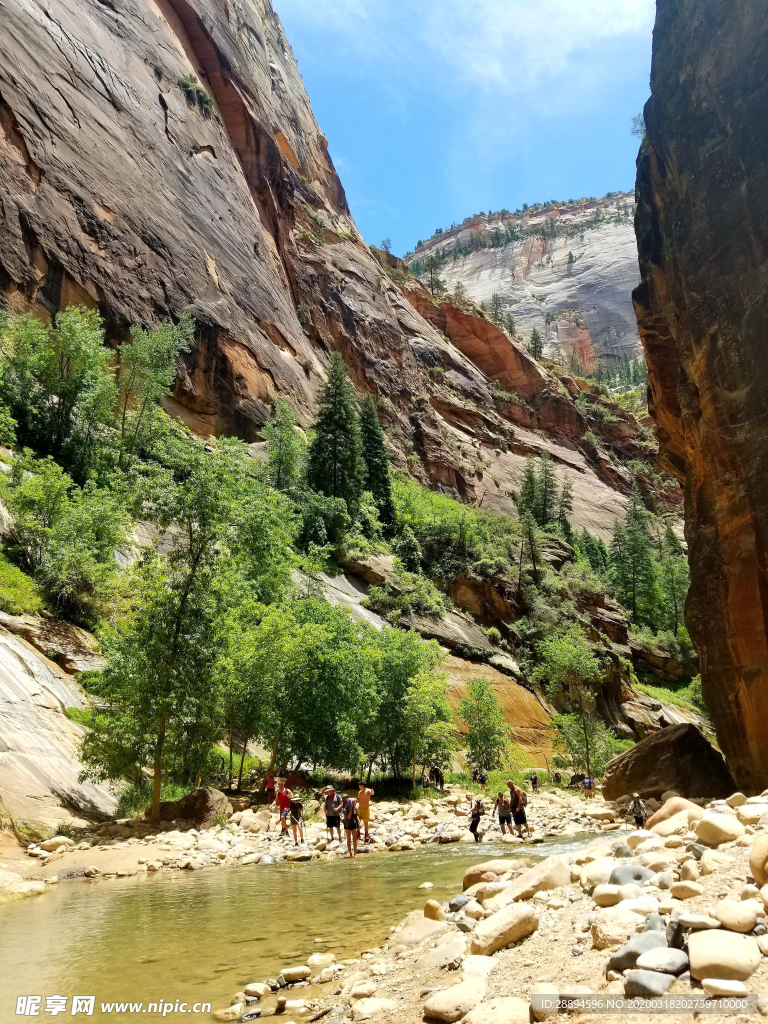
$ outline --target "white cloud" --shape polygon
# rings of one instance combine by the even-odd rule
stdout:
[[[275,0],[278,13],[294,18],[298,14],[304,27],[312,26],[341,55],[353,56],[355,64],[375,67],[381,74],[414,80],[427,73],[438,78],[443,88],[511,98],[538,97],[544,107],[553,91],[561,101],[576,103],[609,77],[612,70],[611,46],[637,34],[649,39],[654,16],[655,0]]]

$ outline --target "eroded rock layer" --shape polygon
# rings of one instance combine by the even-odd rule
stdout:
[[[636,227],[643,281],[633,295],[649,370],[652,410],[658,424],[664,462],[685,484],[686,528],[693,577],[686,619],[701,659],[704,692],[721,747],[741,788],[759,791],[768,785],[768,355],[765,338],[768,318],[768,133],[764,130],[768,49],[768,6],[746,0],[659,0],[653,46],[652,95],[645,108],[647,135],[638,159]]]

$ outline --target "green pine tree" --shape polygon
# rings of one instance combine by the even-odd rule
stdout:
[[[319,408],[314,427],[314,434],[308,449],[306,480],[310,488],[329,497],[344,499],[353,520],[356,516],[363,485],[365,466],[362,457],[362,447],[355,389],[347,374],[343,359],[339,353],[333,353],[327,378],[319,397]]]
[[[568,518],[573,510],[573,484],[570,478],[566,477],[563,482],[561,490],[559,495],[557,509],[557,524],[559,529],[563,531],[568,523]]]
[[[534,517],[539,525],[543,527],[557,517],[557,475],[551,457],[545,453],[541,458],[537,477],[538,481],[539,507]]]
[[[542,358],[543,352],[543,342],[540,333],[535,326],[531,333],[528,349],[533,358],[538,360]]]
[[[633,485],[624,519],[615,524],[611,546],[611,574],[621,602],[629,612],[633,622],[639,625],[653,625],[658,604],[657,571],[652,542],[648,530],[648,514],[643,506],[639,490]]]
[[[535,522],[538,522],[540,506],[539,482],[533,458],[527,457],[517,501],[518,513],[521,521],[527,513],[532,516]]]
[[[392,495],[389,458],[383,433],[374,401],[370,395],[366,395],[361,406],[360,417],[360,431],[362,446],[362,456],[365,466],[365,476],[364,489],[371,492],[379,512],[381,522],[390,527],[395,523],[395,510]]]

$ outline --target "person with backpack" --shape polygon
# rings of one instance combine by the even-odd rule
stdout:
[[[532,794],[538,794],[538,775],[535,769],[530,778]]]
[[[300,837],[302,845],[304,841],[303,825],[304,821],[304,813],[303,802],[297,794],[292,794],[289,806],[290,812],[290,819],[295,846],[299,845],[297,838],[297,829]]]
[[[645,821],[645,804],[640,798],[639,793],[635,792],[631,803],[628,808],[627,815],[632,815],[637,829],[643,829]]]
[[[357,850],[360,827],[360,822],[358,810],[358,801],[355,797],[350,797],[345,801],[343,815],[348,851],[350,857],[355,858],[357,854]]]
[[[476,842],[480,842],[481,838],[478,833],[478,829],[481,817],[484,813],[484,809],[482,800],[480,796],[475,797],[471,794],[466,794],[466,798],[470,804],[469,811],[470,821],[469,830],[473,835]]]
[[[487,774],[483,769],[479,769],[478,773],[478,777],[477,781],[482,791],[485,791],[487,780]]]
[[[333,842],[333,832],[334,828],[337,830],[338,838],[341,842],[341,813],[343,802],[341,795],[335,791],[334,787],[330,787],[325,790],[324,809],[326,820],[326,825],[328,832],[330,841]]]
[[[280,839],[285,838],[289,836],[288,825],[288,818],[290,811],[291,802],[293,799],[293,794],[291,790],[286,788],[284,783],[281,780],[278,784],[277,800],[279,812],[281,829]]]
[[[525,808],[527,804],[527,796],[521,788],[516,786],[512,780],[508,780],[507,785],[510,790],[510,801],[513,821],[517,829],[518,836],[522,839],[523,835],[522,829],[524,825],[529,837],[531,834],[531,829],[528,823]]]
[[[506,834],[506,828],[508,827],[511,835],[512,831],[512,825],[510,796],[500,791],[494,804],[493,815],[498,811],[498,819],[502,835]]]

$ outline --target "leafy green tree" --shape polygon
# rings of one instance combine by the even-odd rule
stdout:
[[[504,327],[511,338],[515,338],[517,330],[514,316],[510,313],[505,315],[504,320]]]
[[[385,253],[391,253],[392,243],[390,238],[386,237],[381,242],[380,247]]]
[[[341,354],[333,353],[326,382],[319,396],[319,408],[307,457],[307,484],[315,491],[330,497],[343,499],[353,520],[356,516],[365,472],[355,390],[349,378]]]
[[[502,767],[506,762],[510,747],[510,729],[505,719],[497,697],[489,680],[481,677],[468,681],[468,693],[460,702],[458,712],[459,719],[465,723],[468,729],[466,740],[469,762],[474,766],[487,771]]]
[[[528,346],[528,350],[535,360],[541,360],[543,353],[543,343],[541,335],[537,328],[534,327],[531,334]]]
[[[184,313],[177,324],[165,319],[150,331],[138,324],[131,328],[131,343],[121,346],[117,379],[118,391],[118,418],[121,456],[120,461],[121,468],[125,465],[127,456],[135,454],[140,446],[151,443],[152,428],[160,400],[170,392],[176,376],[181,355],[188,350],[195,325],[191,315]]]
[[[599,678],[600,664],[579,626],[573,625],[566,632],[547,637],[536,645],[540,660],[533,672],[534,679],[547,685],[548,695],[554,700],[564,701],[578,717],[582,730],[584,753],[588,774],[592,774],[589,718],[594,710],[594,688]]]
[[[375,638],[377,657],[375,670],[376,680],[376,714],[369,718],[361,735],[361,740],[367,762],[369,779],[374,764],[380,764],[386,768],[399,780],[411,765],[412,749],[407,721],[403,714],[404,704],[412,681],[422,673],[430,673],[440,666],[443,655],[436,641],[424,641],[414,630],[384,629]]]
[[[274,403],[274,419],[263,427],[262,431],[265,438],[268,456],[268,471],[270,483],[279,490],[288,491],[297,486],[302,475],[306,444],[296,425],[296,421],[292,410],[288,403],[277,398]]]
[[[424,768],[428,765],[443,765],[448,764],[457,745],[454,732],[452,713],[447,698],[447,677],[439,673],[420,672],[411,682],[405,695],[402,709],[410,747],[413,792],[416,793],[417,764]]]
[[[14,463],[10,476],[2,485],[2,493],[14,517],[18,546],[17,553],[22,564],[35,578],[59,613],[90,621],[105,598],[117,571],[114,552],[124,540],[129,519],[125,499],[119,492],[96,487],[91,481],[81,490],[51,457],[37,460],[28,448]]]
[[[554,745],[557,752],[554,759],[555,765],[585,773],[590,776],[602,777],[607,763],[627,746],[627,742],[619,741],[597,714],[582,715],[571,713],[554,716],[552,721],[557,731]]]
[[[102,411],[103,403],[95,402],[94,395],[102,395],[114,377],[108,362],[108,353],[103,343],[103,325],[98,311],[81,306],[71,306],[57,314],[52,325],[45,325],[32,314],[17,316],[6,314],[0,315],[0,340],[2,359],[0,374],[0,395],[17,424],[18,441],[40,452],[60,457],[69,443],[77,447],[77,434],[84,429],[77,414],[79,404],[85,400],[92,416],[95,405]]]
[[[222,693],[215,681],[220,632],[216,624],[227,609],[249,598],[267,603],[282,595],[290,580],[291,519],[286,499],[258,483],[242,442],[220,441],[213,454],[198,446],[182,483],[168,482],[161,519],[172,547],[166,555],[149,553],[134,571],[134,595],[131,613],[114,620],[101,637],[108,663],[95,690],[105,708],[83,740],[81,755],[89,777],[114,779],[118,766],[132,760],[138,767],[150,766],[153,774],[152,820],[158,822],[162,774],[172,768],[191,780],[201,775],[221,724]]]
[[[364,488],[372,493],[382,522],[389,528],[393,526],[395,518],[390,471],[390,462],[385,440],[374,401],[370,395],[366,395],[360,409],[360,429],[362,458],[365,466]]]

